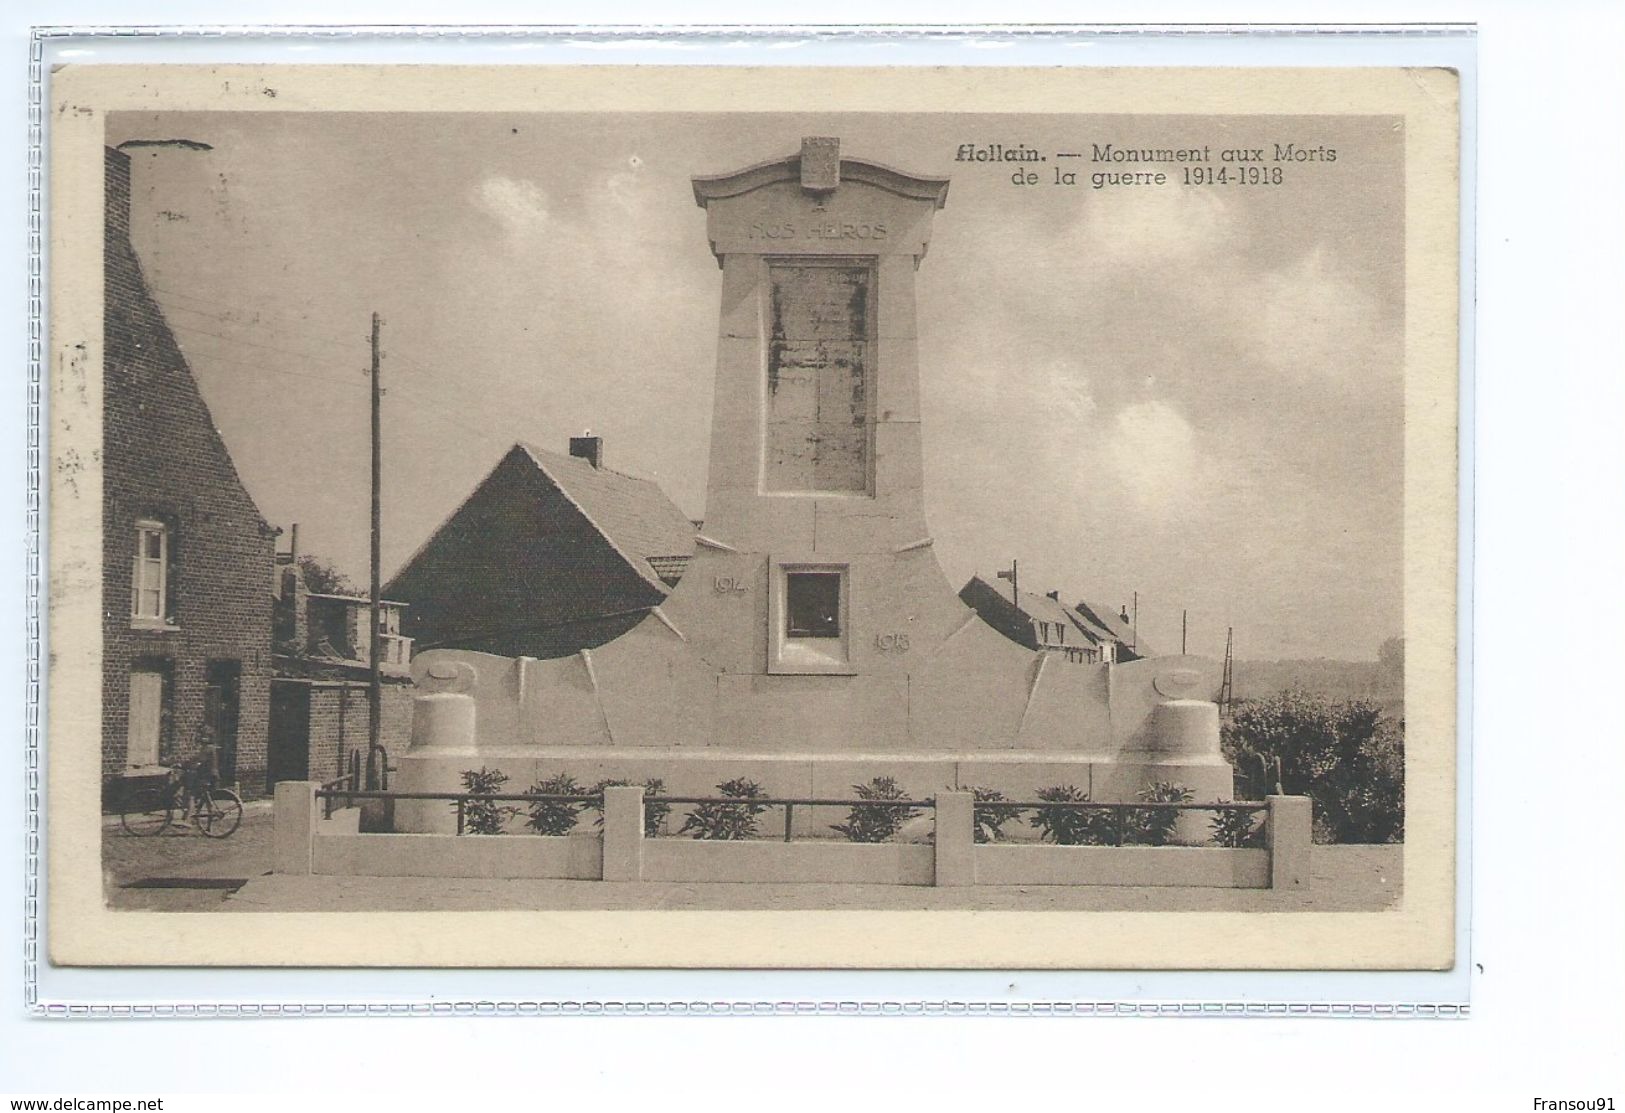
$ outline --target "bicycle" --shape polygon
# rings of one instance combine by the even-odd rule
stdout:
[[[120,813],[120,825],[127,834],[138,837],[157,836],[175,823],[186,825],[188,820],[206,837],[227,838],[242,824],[243,802],[235,791],[218,786],[207,770],[209,759],[206,755],[178,770],[167,769],[160,784],[131,790]]]

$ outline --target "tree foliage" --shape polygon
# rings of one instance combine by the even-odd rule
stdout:
[[[333,566],[310,554],[303,554],[296,559],[306,590],[316,594],[347,595],[358,595],[363,592],[345,574]]]
[[[1223,731],[1224,750],[1250,796],[1256,798],[1276,790],[1276,780],[1285,793],[1310,795],[1314,803],[1317,840],[1327,842],[1380,843],[1401,841],[1403,834],[1404,802],[1404,724],[1385,717],[1377,704],[1362,700],[1334,701],[1299,690],[1291,690],[1241,705]]]

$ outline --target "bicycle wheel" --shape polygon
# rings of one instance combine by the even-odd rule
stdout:
[[[236,831],[242,821],[243,806],[240,798],[234,791],[216,788],[207,790],[197,806],[196,817],[199,829],[206,837],[219,838],[228,837]]]
[[[120,826],[129,835],[139,837],[155,836],[167,829],[173,818],[173,801],[164,794],[146,794],[147,798],[128,802],[120,817]]]

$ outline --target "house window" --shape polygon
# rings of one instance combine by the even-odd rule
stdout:
[[[1058,623],[1057,626],[1057,631],[1058,641],[1060,645],[1065,645],[1065,626]]]
[[[132,579],[131,615],[139,623],[164,624],[168,615],[168,593],[169,531],[163,523],[151,520],[140,520],[135,523],[135,550]]]
[[[791,572],[786,574],[786,596],[787,636],[793,638],[838,638],[840,634],[840,594],[841,574],[833,572]]]

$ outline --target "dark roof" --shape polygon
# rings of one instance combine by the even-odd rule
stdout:
[[[1080,616],[1055,599],[1023,590],[1020,594],[1020,610],[1034,621],[1043,621],[1077,628],[1090,635],[1094,634],[1080,618]]]
[[[1131,624],[1120,619],[1121,607],[1113,608],[1087,601],[1080,601],[1076,606],[1076,610],[1089,625],[1104,631],[1109,637],[1127,645],[1133,645],[1138,656],[1151,656],[1151,651],[1142,643],[1137,643],[1136,634]]]
[[[645,580],[663,592],[668,590],[661,573],[671,574],[673,558],[687,558],[693,553],[696,527],[654,482],[595,466],[581,459],[540,449],[521,442],[518,446]]]

